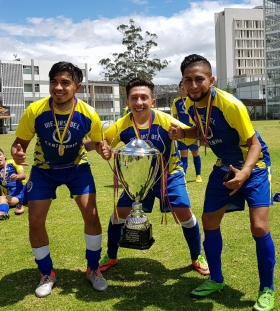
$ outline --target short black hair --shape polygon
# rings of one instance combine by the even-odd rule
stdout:
[[[179,84],[179,88],[181,88],[182,82],[182,80],[180,80]]]
[[[147,86],[150,90],[153,95],[154,85],[151,81],[144,78],[138,77],[137,77],[132,79],[127,83],[126,88],[126,93],[128,98],[129,94],[129,93],[131,89],[132,88],[138,86]]]
[[[182,63],[181,62],[181,67],[180,67],[182,75],[184,74],[185,68],[200,65],[206,65],[209,69],[209,73],[211,77],[212,75],[212,68],[210,62],[204,57],[200,55],[196,54],[193,54],[186,56]]]
[[[61,72],[65,71],[69,73],[71,76],[74,82],[77,84],[81,83],[83,80],[83,74],[81,69],[69,62],[66,62],[62,61],[57,63],[56,63],[52,66],[50,71],[49,74],[49,79],[52,80],[53,80],[58,73]]]

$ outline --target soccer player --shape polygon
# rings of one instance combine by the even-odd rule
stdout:
[[[271,200],[271,166],[270,157],[267,146],[258,133],[254,130],[246,108],[241,101],[230,94],[213,86],[215,79],[212,75],[211,65],[208,60],[199,55],[194,54],[186,57],[181,64],[182,84],[188,96],[186,103],[186,110],[196,124],[195,128],[181,130],[177,125],[172,125],[169,132],[170,138],[176,139],[182,137],[195,137],[197,128],[201,131],[199,136],[203,144],[210,147],[218,159],[210,175],[205,195],[204,208],[202,219],[205,237],[204,248],[210,271],[210,278],[191,292],[191,296],[196,298],[205,297],[224,288],[225,284],[221,265],[222,243],[222,237],[220,229],[220,225],[225,212],[244,210],[245,200],[248,202],[252,236],[255,241],[260,283],[258,298],[253,307],[253,311],[268,311],[273,309],[275,300],[274,283],[275,249],[269,227],[268,217]]]
[[[16,138],[11,149],[12,156],[17,164],[26,165],[26,149],[35,134],[37,138],[34,153],[34,161],[29,182],[27,195],[29,211],[29,234],[32,250],[41,275],[41,280],[35,291],[36,297],[44,297],[50,294],[53,286],[56,281],[56,275],[50,254],[49,240],[45,225],[47,216],[52,200],[56,198],[56,190],[62,183],[66,185],[79,208],[84,221],[84,235],[86,246],[85,256],[87,261],[86,275],[95,290],[103,291],[109,286],[98,269],[101,249],[102,232],[96,204],[96,190],[94,181],[83,142],[87,135],[95,145],[95,149],[103,156],[101,149],[103,145],[102,140],[102,127],[99,117],[93,108],[75,97],[81,86],[83,74],[79,68],[68,62],[60,62],[53,65],[49,73],[50,82],[49,86],[50,96],[39,100],[28,106],[23,115],[16,131]]]
[[[169,160],[168,168],[167,187],[166,195],[170,204],[166,206],[173,209],[182,227],[183,234],[189,247],[193,267],[202,275],[208,275],[209,271],[207,263],[201,254],[201,243],[199,225],[195,216],[192,212],[182,165],[176,144],[168,137],[168,131],[169,127],[172,122],[177,122],[184,127],[188,127],[171,116],[163,112],[152,109],[155,102],[153,95],[154,84],[151,82],[142,78],[134,78],[126,85],[127,100],[127,104],[131,112],[124,117],[118,120],[110,127],[105,132],[105,137],[109,145],[115,146],[120,142],[127,144],[133,139],[139,138],[144,140],[159,150],[163,154],[166,164]],[[130,213],[133,202],[124,190],[119,199],[117,205],[119,220],[114,222],[114,215],[111,216],[108,228],[108,248],[107,253],[100,262],[100,269],[102,272],[117,264],[118,243],[120,239],[121,229],[124,224],[127,217]],[[144,212],[152,212],[154,201],[156,197],[160,199],[161,210],[164,211],[166,201],[162,203],[161,196],[160,178],[156,178],[157,182],[148,193],[142,202]],[[193,143],[194,139],[188,140],[188,143]]]
[[[25,190],[26,176],[25,172],[22,166],[15,163],[14,160],[10,159],[7,160],[4,153],[2,149],[0,149],[0,188],[1,192],[0,211],[0,220],[4,220],[9,219],[9,211],[10,207],[15,207],[15,215],[21,215],[25,210],[23,204],[24,194]]]
[[[180,151],[181,156],[181,160],[183,164],[184,171],[185,173],[187,172],[188,164],[188,148],[191,152],[193,157],[193,161],[196,173],[196,180],[197,184],[202,182],[201,173],[201,158],[199,152],[199,148],[197,144],[193,144],[189,146],[185,145],[184,143],[179,141],[178,144],[178,148]],[[187,98],[187,96],[185,93],[182,85],[182,81],[181,80],[179,84],[179,88],[181,95],[182,96],[177,97],[173,100],[172,107],[172,113],[174,117],[183,123],[189,125],[189,126],[193,126],[194,125],[190,123],[189,116],[185,111],[185,102]]]

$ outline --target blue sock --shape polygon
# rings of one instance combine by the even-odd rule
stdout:
[[[108,249],[107,252],[110,259],[116,259],[119,246],[118,244],[120,239],[121,233],[121,229],[124,224],[123,223],[117,224],[112,224],[111,220],[109,221],[108,232],[108,240],[107,245]]]
[[[194,227],[188,228],[182,226],[183,233],[189,247],[190,251],[191,258],[192,260],[196,260],[201,253],[201,238],[198,221]]]
[[[0,206],[0,212],[8,213],[9,211],[9,205],[6,203],[1,203]]]
[[[276,262],[275,257],[275,247],[270,232],[268,232],[268,233],[261,237],[254,237],[254,238],[256,242],[256,250],[258,265],[259,274],[260,282],[260,291],[263,291],[264,287],[267,287],[274,291],[274,267]]]
[[[97,270],[99,265],[100,256],[101,252],[101,249],[95,251],[87,249],[86,248],[86,253],[85,257],[87,261],[87,266],[90,267],[91,270]]]
[[[186,173],[188,166],[188,157],[181,157],[181,159],[184,171]]]
[[[213,280],[218,283],[222,283],[224,279],[222,273],[222,269],[221,256],[223,245],[222,237],[221,232],[219,227],[218,229],[214,230],[204,230],[205,238],[203,245],[204,243],[204,248],[210,272],[211,278]]]
[[[196,175],[201,175],[201,158],[199,154],[198,156],[194,157],[193,158],[193,162],[195,167]]]
[[[53,263],[49,253],[47,256],[42,259],[39,260],[35,259],[36,264],[37,263],[39,271],[40,271],[42,275],[50,275],[52,270],[53,270]]]

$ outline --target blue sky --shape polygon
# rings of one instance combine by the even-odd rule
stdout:
[[[47,18],[61,16],[69,18],[76,22],[86,19],[99,19],[100,17],[112,19],[116,17],[125,16],[136,13],[140,15],[151,16],[164,16],[169,17],[177,13],[190,7],[190,1],[182,0],[154,0],[150,1],[146,0],[105,0],[101,1],[93,0],[82,0],[80,1],[72,0],[65,1],[53,0],[0,0],[0,22],[11,23],[26,23],[26,17],[42,17]],[[244,1],[237,0],[239,1],[228,1],[229,4],[236,3],[234,4],[244,3]],[[202,2],[200,1],[192,1],[195,2]]]
[[[225,8],[252,8],[258,5],[262,5],[262,0],[202,1],[170,0],[105,0],[101,1],[93,0],[83,0],[79,1],[67,0],[0,0],[0,60],[13,60],[13,54],[17,54],[20,59],[34,59],[59,61],[64,60],[76,63],[87,63],[92,70],[90,74],[90,79],[102,79],[102,69],[98,63],[102,57],[112,57],[112,53],[123,51],[124,47],[121,43],[122,35],[115,29],[121,24],[127,24],[131,18],[145,31],[156,33],[158,37],[158,46],[151,53],[162,59],[170,60],[170,66],[158,73],[153,82],[159,84],[177,83],[180,75],[179,64],[186,55],[193,53],[202,54],[210,60],[215,72],[215,42],[214,13],[220,12]]]

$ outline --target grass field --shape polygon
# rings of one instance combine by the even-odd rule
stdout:
[[[13,311],[26,310],[78,310],[161,311],[177,311],[181,310],[194,311],[225,311],[229,310],[250,311],[256,299],[259,285],[255,254],[255,243],[251,237],[248,211],[226,214],[223,220],[221,228],[224,240],[223,257],[223,268],[226,285],[223,293],[213,295],[206,299],[194,301],[189,297],[190,291],[203,282],[204,278],[191,269],[188,248],[182,234],[181,227],[175,224],[170,214],[167,226],[160,225],[161,216],[157,201],[153,213],[148,215],[153,225],[153,232],[156,242],[149,250],[141,251],[121,248],[119,252],[119,264],[104,274],[110,285],[106,292],[100,293],[93,290],[85,278],[86,265],[82,218],[73,200],[70,199],[67,188],[63,186],[57,190],[58,199],[53,202],[47,220],[47,226],[50,239],[51,252],[58,280],[51,295],[43,299],[35,298],[34,291],[39,281],[39,274],[34,261],[28,238],[28,212],[16,217],[11,210],[10,220],[0,222],[0,309]],[[89,156],[97,187],[97,202],[103,229],[103,253],[106,253],[107,231],[107,224],[113,209],[113,179],[110,167],[100,156],[92,152]],[[272,184],[273,193],[280,192],[280,123],[276,120],[271,121],[256,121],[254,125],[268,145],[271,154],[273,175]],[[200,221],[205,188],[207,179],[215,160],[214,155],[208,149],[207,156],[201,148],[203,184],[196,184],[191,155],[187,177],[188,187],[194,213]],[[275,203],[270,212],[270,223],[278,257],[280,245],[280,203]],[[8,157],[11,144],[15,138],[13,134],[0,135],[0,145]],[[275,277],[276,292],[280,292],[280,267],[276,264]],[[28,150],[28,162],[32,164],[33,141]],[[280,310],[280,301],[277,294],[275,310]],[[31,165],[25,169],[29,173]]]

